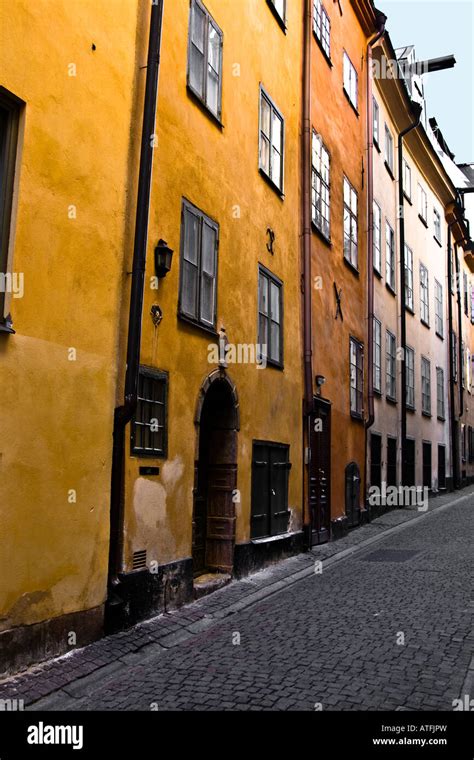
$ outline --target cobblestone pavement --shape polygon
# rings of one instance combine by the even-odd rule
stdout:
[[[28,709],[211,710],[315,710],[452,710],[452,701],[467,693],[474,697],[473,617],[474,609],[473,582],[474,486],[464,491],[432,499],[427,514],[410,509],[392,511],[340,540],[290,559],[242,581],[237,581],[195,603],[89,645],[0,683],[0,699],[23,699]]]

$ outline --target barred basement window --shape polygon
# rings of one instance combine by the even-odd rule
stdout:
[[[329,59],[330,57],[330,19],[321,1],[322,0],[315,0],[313,8],[313,30],[324,52]]]
[[[381,274],[381,219],[382,217],[380,208],[374,200],[373,207],[373,266],[377,273]]]
[[[328,151],[318,134],[313,130],[312,145],[312,218],[313,222],[319,231],[328,239],[330,238],[330,156]]]
[[[443,339],[444,333],[443,305],[443,288],[441,284],[435,279],[435,326],[436,334]]]
[[[396,285],[395,262],[395,239],[394,232],[389,223],[386,221],[386,282],[393,292],[395,291]]]
[[[420,262],[420,317],[422,322],[428,326],[429,326],[429,277],[427,268]]]
[[[396,337],[391,332],[387,330],[386,335],[386,395],[389,400],[396,401]]]
[[[425,415],[431,415],[431,368],[430,361],[423,356],[421,359],[421,378],[422,400],[422,413]]]
[[[413,252],[405,243],[405,301],[406,307],[412,311],[414,311],[413,276]]]
[[[344,257],[356,270],[358,266],[358,200],[357,193],[344,175],[343,182],[344,220]]]
[[[138,383],[138,402],[136,412],[131,425],[131,455],[153,457],[167,458],[167,408],[168,386],[168,374],[164,372],[150,368],[140,367]]]
[[[382,382],[381,378],[382,374],[381,336],[381,323],[378,319],[374,317],[373,328],[373,377],[374,391],[381,394],[382,388]]]
[[[437,379],[437,415],[438,419],[443,420],[445,419],[445,412],[444,389],[444,370],[440,367],[436,367]]]
[[[215,329],[216,323],[217,275],[217,258],[219,226],[201,211],[187,201],[183,200],[182,213],[181,246],[180,289],[178,308],[180,316],[197,324],[209,329]]]
[[[351,415],[358,418],[362,418],[363,414],[363,345],[351,336],[350,341],[350,407]]]
[[[261,86],[260,91],[260,129],[259,152],[259,168],[271,181],[281,193],[283,191],[284,144],[284,121],[283,117],[271,99]]]
[[[222,58],[223,36],[222,32],[206,9],[199,0],[192,0],[190,11],[188,64],[188,72],[187,79],[189,88],[209,110],[216,118],[221,119],[222,83]]]
[[[405,355],[406,375],[406,404],[408,408],[413,409],[415,408],[415,387],[414,364],[414,351],[412,348],[406,347]]]

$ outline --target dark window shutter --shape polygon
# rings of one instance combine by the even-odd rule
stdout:
[[[271,515],[271,534],[276,535],[287,532],[288,528],[288,478],[289,470],[291,466],[288,460],[288,447],[274,447],[271,452],[270,493]]]
[[[269,452],[268,447],[261,444],[254,444],[253,449],[252,474],[252,499],[251,538],[257,538],[269,535]]]

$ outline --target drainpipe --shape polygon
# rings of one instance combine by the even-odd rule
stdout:
[[[402,484],[405,485],[407,465],[406,459],[407,423],[406,386],[406,310],[405,287],[405,259],[404,255],[405,239],[404,210],[405,211],[403,181],[403,140],[406,135],[419,126],[423,109],[420,104],[412,102],[412,110],[416,116],[415,121],[400,133],[398,137],[398,161],[399,223],[400,270],[401,326],[401,345],[402,349],[401,372],[401,437],[402,459]]]
[[[113,593],[120,584],[119,576],[122,560],[124,511],[123,494],[125,435],[125,427],[131,420],[136,409],[140,354],[146,256],[153,156],[153,137],[155,128],[164,0],[152,0],[147,62],[138,185],[131,288],[127,344],[127,361],[123,405],[116,408],[114,413],[111,491],[109,568],[108,573],[108,604],[119,604],[121,600]]]
[[[373,107],[372,84],[372,49],[385,33],[385,25],[387,18],[383,13],[377,17],[377,34],[367,42],[367,62],[366,81],[367,103],[367,151],[368,183],[367,194],[368,216],[367,247],[368,251],[367,260],[367,286],[368,320],[367,357],[368,375],[367,379],[368,389],[368,417],[365,422],[366,431],[372,426],[374,422],[374,395],[373,372],[373,333],[374,311],[374,286],[373,263],[373,136]],[[364,480],[366,492],[368,485],[367,473],[368,467],[368,436],[365,432]]]
[[[460,403],[459,410],[459,418],[461,418],[464,412],[464,401],[463,384],[462,382],[464,366],[462,347],[463,340],[462,339],[462,325],[463,319],[462,315],[463,307],[462,301],[465,293],[461,289],[462,284],[461,279],[460,267],[458,255],[458,247],[455,242],[454,249],[455,265],[456,269],[457,291],[458,319],[458,351],[459,373],[459,399]]]
[[[303,435],[306,439],[307,451],[310,455],[310,417],[313,407],[312,329],[312,317],[311,258],[311,100],[311,60],[312,0],[303,0],[304,36],[303,66],[302,163],[302,246],[303,272],[302,277],[303,299],[303,335],[304,371]],[[306,498],[303,493],[303,525],[305,525],[305,516],[308,520],[306,544],[311,547],[311,516],[309,512],[309,493],[308,497],[308,513],[306,517]],[[307,465],[308,474],[307,483],[309,483],[309,469],[310,463],[308,456]]]
[[[453,478],[453,488],[459,488],[457,446],[455,424],[455,393],[453,369],[454,342],[453,337],[453,315],[451,285],[452,279],[452,265],[451,254],[452,236],[451,227],[456,222],[452,222],[448,227],[448,241],[447,245],[448,249],[447,261],[448,267],[448,318],[449,340],[449,376],[450,398],[450,422],[451,444],[451,462]]]

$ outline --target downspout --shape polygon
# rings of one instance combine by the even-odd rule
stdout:
[[[121,570],[123,542],[124,514],[123,482],[124,476],[125,427],[131,420],[136,409],[140,354],[145,272],[152,171],[157,100],[164,0],[153,0],[151,11],[141,142],[131,287],[127,343],[127,359],[123,405],[116,408],[114,413],[111,488],[109,566],[108,571],[108,604],[121,602],[114,593],[120,583],[119,574]]]
[[[374,196],[373,189],[373,106],[372,83],[372,49],[385,33],[385,25],[387,18],[383,13],[377,17],[377,34],[367,42],[367,62],[366,81],[367,103],[367,165],[368,175],[367,200],[368,212],[367,247],[368,251],[367,260],[367,301],[368,307],[367,316],[368,320],[367,351],[367,357],[368,375],[367,379],[368,395],[368,417],[365,422],[366,431],[374,424],[374,394],[373,371],[373,333],[374,311],[374,286],[373,263],[373,200]],[[364,481],[366,492],[368,485],[368,437],[366,432],[365,437]]]
[[[312,19],[312,0],[303,0],[304,37],[303,66],[303,87],[302,98],[303,102],[302,127],[302,255],[303,271],[302,278],[303,300],[303,336],[304,370],[303,438],[306,442],[306,453],[304,459],[307,468],[308,476],[305,482],[309,483],[310,451],[310,416],[313,409],[312,329],[312,312],[311,263],[311,147],[311,41]],[[303,526],[308,519],[306,544],[311,547],[311,515],[309,511],[309,491],[308,493],[308,512],[306,516],[306,494],[303,493]]]
[[[412,102],[412,109],[416,115],[416,120],[400,133],[398,137],[398,154],[399,228],[400,270],[400,287],[401,309],[400,319],[401,325],[401,346],[402,350],[401,369],[401,439],[402,461],[402,484],[405,485],[406,481],[407,408],[406,401],[406,309],[405,286],[405,261],[404,250],[405,246],[404,203],[403,172],[403,139],[410,132],[419,126],[423,109],[420,104]]]
[[[454,249],[454,254],[456,270],[457,292],[458,316],[458,352],[459,374],[459,399],[460,403],[459,410],[459,415],[460,421],[464,411],[463,375],[464,369],[464,365],[462,347],[463,340],[462,337],[462,331],[463,315],[462,317],[464,292],[461,288],[462,284],[461,282],[459,258],[458,257],[458,247],[455,242]]]
[[[459,484],[458,475],[458,466],[457,447],[455,429],[455,395],[453,365],[454,346],[453,333],[453,315],[451,285],[452,281],[452,265],[451,254],[452,236],[451,227],[456,222],[452,222],[448,227],[448,253],[447,257],[448,263],[448,319],[449,341],[449,365],[450,409],[451,456],[451,460],[453,479],[453,488],[457,488]]]

